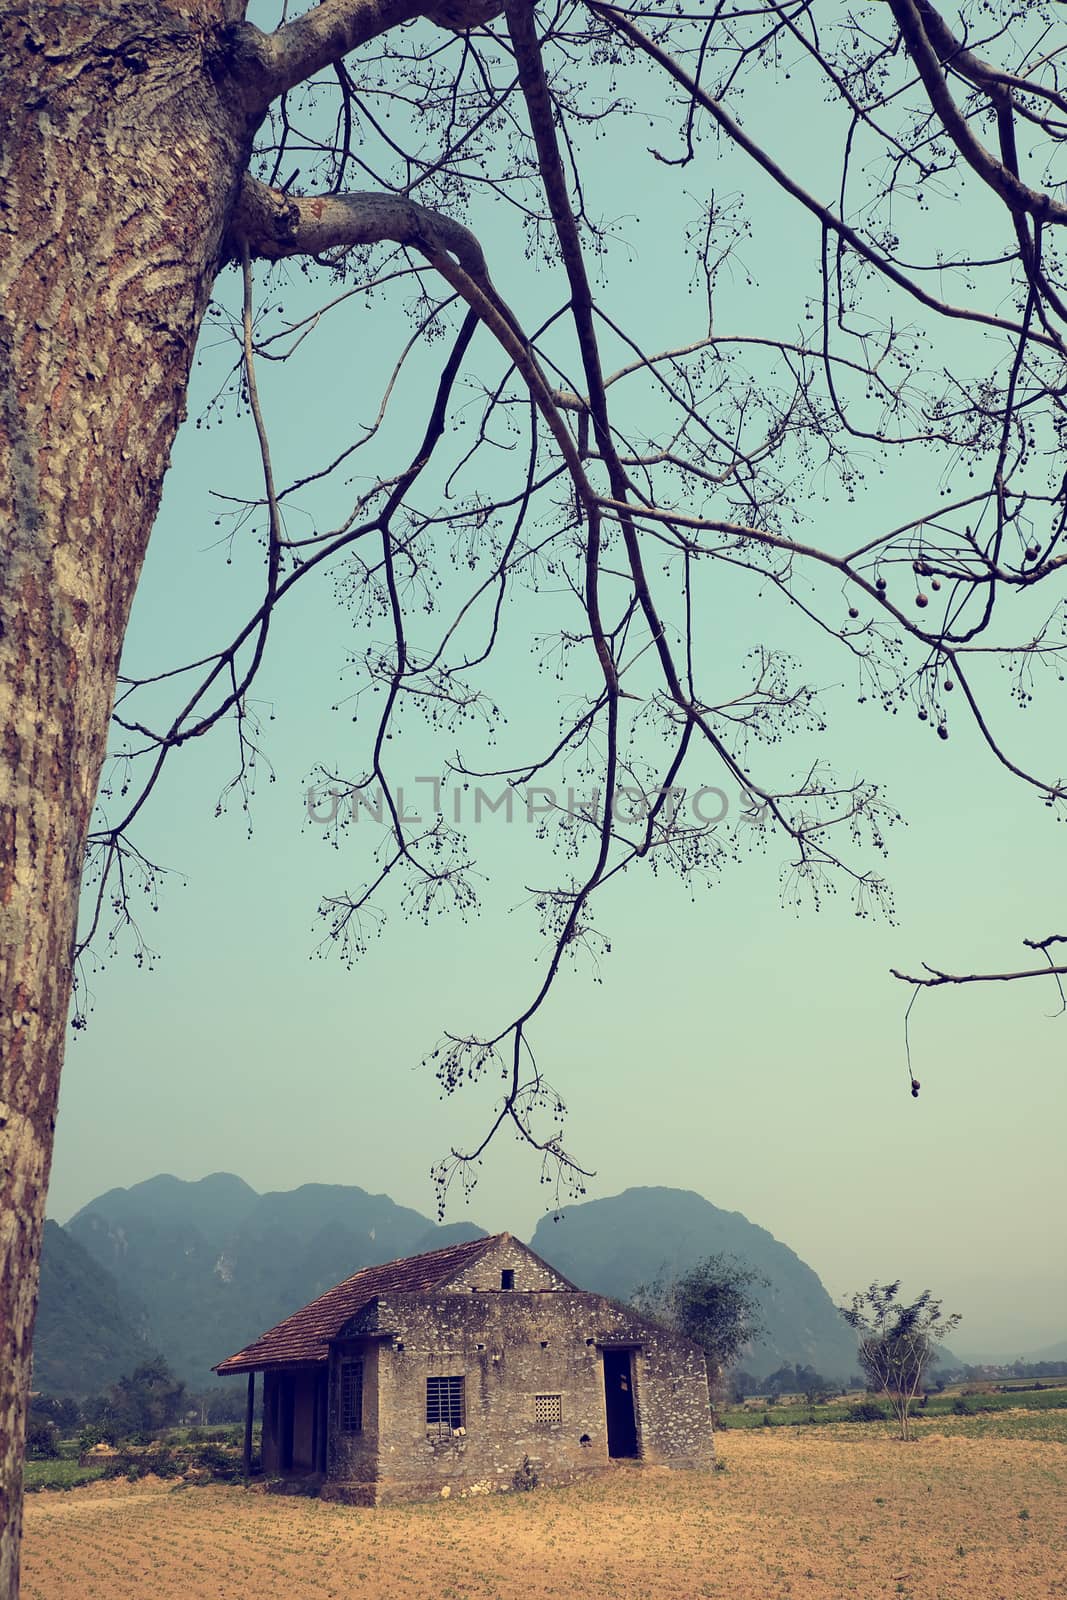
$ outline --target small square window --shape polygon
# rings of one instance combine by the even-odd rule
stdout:
[[[562,1413],[561,1395],[534,1395],[534,1419],[536,1424],[549,1425],[559,1425],[562,1420]]]
[[[514,1269],[503,1269],[501,1272],[501,1282],[500,1287],[502,1291],[511,1291],[514,1287]]]
[[[342,1362],[340,1374],[341,1431],[347,1433],[357,1433],[362,1431],[363,1379],[363,1360]]]
[[[436,1427],[440,1433],[448,1433],[464,1427],[464,1380],[462,1376],[438,1376],[427,1378],[426,1421],[428,1427]]]

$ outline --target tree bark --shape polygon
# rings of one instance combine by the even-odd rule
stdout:
[[[248,155],[254,112],[240,103],[226,57],[223,0],[110,0],[82,5],[40,0],[0,16],[0,1600],[17,1596],[22,1454],[41,1236],[72,975],[78,889],[90,816],[103,760],[121,645],[184,398],[196,333],[221,259],[228,216]]]

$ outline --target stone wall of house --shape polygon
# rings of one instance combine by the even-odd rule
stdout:
[[[375,1485],[378,1475],[380,1408],[379,1362],[381,1347],[380,1341],[356,1338],[339,1342],[331,1347],[330,1362],[329,1419],[327,1474],[330,1479],[354,1485]],[[345,1432],[342,1427],[340,1378],[342,1363],[349,1360],[363,1360],[362,1429],[358,1432]],[[374,1499],[373,1493],[355,1498]]]
[[[566,1290],[572,1287],[565,1279],[518,1240],[505,1233],[497,1244],[482,1255],[470,1266],[450,1279],[447,1287],[450,1292],[500,1291],[504,1271],[512,1272],[513,1292],[534,1292]]]
[[[352,1498],[374,1501],[511,1490],[517,1474],[532,1473],[542,1483],[565,1481],[609,1464],[602,1346],[629,1346],[639,1455],[645,1461],[682,1466],[709,1466],[714,1458],[704,1358],[696,1347],[600,1297],[572,1291],[537,1292],[552,1285],[537,1281],[529,1254],[516,1247],[515,1286],[511,1292],[499,1288],[500,1261],[490,1263],[495,1279],[425,1295],[403,1294],[380,1300],[367,1318],[394,1335],[376,1344],[375,1382],[365,1366],[364,1417],[370,1420],[373,1389],[377,1395],[374,1429],[361,1444],[332,1445],[330,1473],[338,1491],[351,1485]],[[427,1423],[427,1379],[462,1377],[464,1416],[459,1429]],[[520,1274],[528,1272],[535,1287],[523,1290]],[[331,1361],[339,1360],[344,1344],[336,1345]]]
[[[635,1356],[635,1382],[638,1434],[641,1457],[645,1462],[678,1467],[711,1467],[714,1456],[706,1362],[700,1350],[664,1331],[646,1333]],[[640,1332],[632,1328],[631,1337]]]

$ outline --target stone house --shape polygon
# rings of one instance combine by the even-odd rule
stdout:
[[[250,1458],[256,1373],[262,1372],[262,1466],[268,1476],[319,1476],[323,1495],[361,1504],[511,1488],[517,1474],[557,1483],[625,1459],[677,1467],[710,1467],[714,1456],[706,1363],[699,1346],[602,1296],[582,1292],[510,1234],[504,1233],[361,1270],[214,1368],[220,1374],[247,1374],[246,1465]]]

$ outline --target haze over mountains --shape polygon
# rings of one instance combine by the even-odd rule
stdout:
[[[661,1187],[629,1189],[617,1196],[568,1208],[559,1222],[543,1217],[530,1242],[533,1248],[577,1284],[625,1301],[639,1284],[650,1282],[664,1268],[668,1277],[713,1253],[734,1255],[769,1280],[769,1287],[758,1292],[765,1333],[741,1364],[756,1376],[765,1376],[785,1362],[812,1366],[825,1376],[847,1378],[858,1370],[855,1334],[845,1325],[817,1274],[786,1245],[739,1213],[719,1209],[695,1192]]]
[[[418,1212],[353,1186],[308,1184],[291,1191],[259,1194],[234,1174],[218,1173],[194,1183],[164,1175],[98,1196],[63,1227],[47,1224],[35,1349],[35,1388],[82,1394],[100,1389],[152,1352],[160,1352],[195,1390],[213,1383],[212,1365],[360,1267],[429,1250],[486,1232],[470,1222],[439,1226]],[[771,1281],[761,1296],[766,1335],[743,1362],[749,1370],[763,1376],[785,1362],[809,1364],[828,1376],[849,1377],[856,1369],[855,1342],[815,1272],[782,1242],[738,1213],[721,1210],[694,1192],[667,1188],[644,1188],[566,1208],[562,1221],[543,1218],[529,1243],[580,1287],[625,1300],[637,1285],[721,1251],[734,1254]]]

